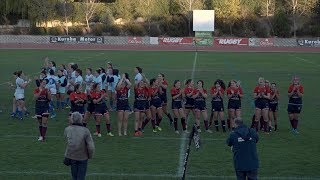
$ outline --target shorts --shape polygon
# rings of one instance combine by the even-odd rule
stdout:
[[[103,115],[107,113],[107,107],[105,103],[100,103],[102,104],[95,104],[95,109],[94,113],[97,115]]]
[[[108,86],[108,91],[113,92],[111,93],[115,93],[115,91],[116,87],[110,86]]]
[[[278,103],[269,103],[269,111],[276,112],[278,111]]]
[[[92,103],[88,103],[87,110],[86,111],[92,114],[95,112],[95,105]]]
[[[35,113],[37,117],[49,117],[49,113],[50,115],[49,110],[49,106],[40,106],[35,108]]]
[[[186,101],[184,107],[185,105],[185,109],[194,109],[194,99],[190,98],[186,98]]]
[[[65,87],[61,87],[59,88],[57,93],[60,94],[65,94],[66,92],[66,88]]]
[[[172,109],[182,109],[182,101],[172,101]]]
[[[237,110],[241,109],[241,100],[234,100],[230,99],[228,103],[228,109],[232,109]]]
[[[67,93],[69,96],[73,91],[72,90],[68,90]]]
[[[292,104],[288,104],[288,109],[287,110],[289,114],[300,114],[300,113],[302,109],[302,105]]]
[[[128,100],[117,100],[117,109],[116,107],[117,111],[129,111],[129,104]]]
[[[50,88],[50,92],[52,95],[56,95],[57,93],[57,89],[55,88]]]
[[[167,96],[166,95],[162,95],[161,97],[160,95],[160,98],[162,102],[162,104],[167,104]]]
[[[24,94],[22,93],[15,93],[14,96],[16,100],[23,100],[24,102]]]
[[[195,101],[195,107],[193,107],[197,110],[203,111],[206,110],[206,102],[204,101]]]
[[[71,107],[70,113],[77,112],[81,113],[79,114],[84,114],[85,112],[85,108],[83,107],[77,107],[75,108]]]
[[[269,107],[269,103],[268,105],[269,101],[266,99],[258,99],[256,100],[255,101],[255,108],[258,109],[262,109],[260,110],[264,109],[268,109]]]
[[[157,99],[151,99],[150,104],[152,106],[156,108],[158,108],[162,107],[162,100],[159,98],[155,98]]]
[[[223,101],[213,101],[211,102],[212,106],[212,112],[223,112],[224,110],[224,108]]]
[[[149,105],[147,109],[147,107],[148,101],[146,100],[135,100],[134,103],[134,110],[137,111],[146,111],[144,110],[149,109]]]

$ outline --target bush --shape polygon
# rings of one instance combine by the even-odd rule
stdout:
[[[96,36],[102,36],[104,28],[104,25],[102,24],[95,24],[92,29],[92,33]]]
[[[291,36],[291,27],[290,20],[287,14],[283,11],[280,11],[276,13],[272,21],[272,23],[274,31],[274,36],[282,37],[286,38]]]
[[[157,37],[161,35],[161,31],[158,24],[151,24],[150,27],[149,33],[148,31],[149,36],[153,37]],[[145,28],[148,29],[149,28],[147,24]]]
[[[37,27],[33,26],[29,29],[31,30],[29,31],[31,35],[46,35],[47,33],[46,34],[46,29],[43,27]]]
[[[124,27],[124,31],[126,35],[139,36],[144,36],[146,34],[146,30],[145,29],[142,25],[138,24],[132,24],[134,23],[130,24],[132,23],[125,25]]]
[[[69,35],[78,36],[82,36],[83,34],[83,28],[80,26],[77,26],[73,27],[69,27],[68,31],[69,29]]]
[[[13,35],[21,35],[22,33],[20,28],[18,27],[14,27],[13,31],[12,32]]]
[[[310,32],[311,36],[316,37],[320,37],[320,25],[318,24],[316,25],[315,25],[310,28]]]
[[[121,34],[121,30],[122,31],[120,26],[116,25],[112,25],[110,26],[106,26],[105,28],[105,32],[107,32],[112,36],[119,36]]]
[[[51,35],[57,36],[61,35],[65,35],[65,31],[63,27],[59,26],[57,27],[48,28],[48,34]]]
[[[187,21],[183,16],[179,15],[174,15],[174,16],[166,18],[163,20],[160,26],[161,31],[166,33],[167,36],[176,37],[181,37],[188,36],[188,25]]]

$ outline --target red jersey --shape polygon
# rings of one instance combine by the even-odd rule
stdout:
[[[219,90],[215,87],[212,87],[210,92],[211,92],[212,95],[218,92],[218,90],[221,94],[222,93],[223,96],[224,94],[224,89],[223,88],[219,88],[221,89]],[[212,101],[222,101],[223,99],[223,97],[219,95],[219,92],[217,95],[217,96],[212,98]]]
[[[140,100],[147,100],[149,96],[149,93],[148,88],[144,87],[146,88],[136,88],[134,89],[135,93],[135,99]]]
[[[205,97],[203,97],[203,96],[200,92],[199,95],[196,97],[195,98],[196,101],[205,101]],[[194,95],[196,95],[199,91],[199,89],[194,89],[193,94]],[[203,91],[206,95],[207,93],[207,92],[204,88]]]
[[[261,94],[266,95],[270,93],[270,88],[269,88],[265,86],[261,87],[262,86],[256,86],[254,90],[254,93],[258,94],[257,95]],[[261,98],[263,97],[259,97],[257,98]]]
[[[70,100],[72,104],[79,106],[84,106],[82,105],[86,104],[87,97],[86,93],[82,93],[72,92],[70,95]],[[75,101],[79,101],[79,100],[81,101],[76,103]]]
[[[194,90],[195,89],[191,87],[187,87],[184,89],[184,93],[187,98],[188,96],[188,94],[192,93]]]
[[[182,95],[181,93],[180,95],[181,89],[178,89],[174,87],[171,89],[171,93],[172,97],[176,96],[176,95],[180,94],[176,99],[171,99],[174,101],[182,101]]]
[[[105,93],[105,91],[103,90],[99,90],[101,91],[91,91],[90,94],[90,99],[92,99],[92,100],[101,98]],[[95,104],[100,104],[105,101],[104,100],[104,99],[103,99],[99,102]]]
[[[167,93],[167,89],[166,89],[162,87],[161,86],[159,93],[160,91],[160,95],[165,96]],[[168,86],[168,84],[166,80],[165,80],[161,83],[164,85]]]
[[[243,95],[243,92],[241,87],[229,87],[227,90],[227,95],[231,95],[230,99],[235,100],[240,100],[240,95]]]
[[[124,87],[116,90],[117,99],[122,100],[128,99],[128,91],[129,91],[128,87]]]
[[[298,92],[297,94],[298,89],[301,94],[305,93],[304,92],[304,89],[302,85],[295,86],[292,84],[291,84],[288,89],[288,93],[292,93],[293,92],[292,96],[290,97],[289,98],[289,103],[294,104],[302,104],[302,97],[299,97]]]
[[[152,99],[155,99],[159,98],[160,94],[159,89],[161,88],[157,87],[150,87],[149,90],[149,94]]]
[[[274,91],[270,89],[270,94],[271,96],[270,103],[277,103],[278,102],[278,98],[276,97],[280,95],[279,91],[278,90]],[[275,96],[273,95],[277,95],[277,96]],[[272,96],[274,96],[273,99]]]
[[[44,89],[40,90],[40,89],[41,88],[36,88],[33,93],[34,94],[39,94],[40,91],[41,91],[40,96],[35,100],[38,102],[49,101],[48,96],[49,91],[48,89]]]

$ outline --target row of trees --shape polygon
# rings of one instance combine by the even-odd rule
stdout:
[[[315,35],[320,32],[320,0],[0,0],[0,24],[12,24],[16,23],[17,19],[29,19],[34,24],[37,22],[48,22],[54,20],[60,20],[63,24],[66,33],[68,33],[68,23],[80,23],[86,24],[87,29],[90,29],[90,22],[97,22],[101,23],[105,26],[112,27],[115,19],[122,18],[124,22],[130,24],[134,23],[138,26],[144,28],[145,34],[153,35],[156,30],[159,34],[170,35],[175,34],[183,36],[192,35],[192,10],[197,9],[214,9],[216,14],[217,35],[266,36],[296,36],[304,33],[311,34],[304,29],[315,29]],[[140,22],[136,20],[140,18]]]

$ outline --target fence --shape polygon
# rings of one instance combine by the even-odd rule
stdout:
[[[135,37],[113,36],[100,36],[102,37],[90,36],[77,37],[73,36],[42,36],[20,35],[0,35],[0,44],[11,44],[9,43],[17,44],[17,43],[21,44],[25,43],[46,44],[52,43],[75,44],[81,43],[94,44],[119,45],[160,45],[164,46],[169,45],[193,46],[198,39],[191,37]],[[246,38],[224,37],[216,37],[212,39],[205,39],[207,43],[202,43],[202,45],[211,46],[228,47],[226,46],[253,47],[296,47],[300,46],[307,47],[320,47],[320,38],[297,38],[299,39],[291,38]]]

